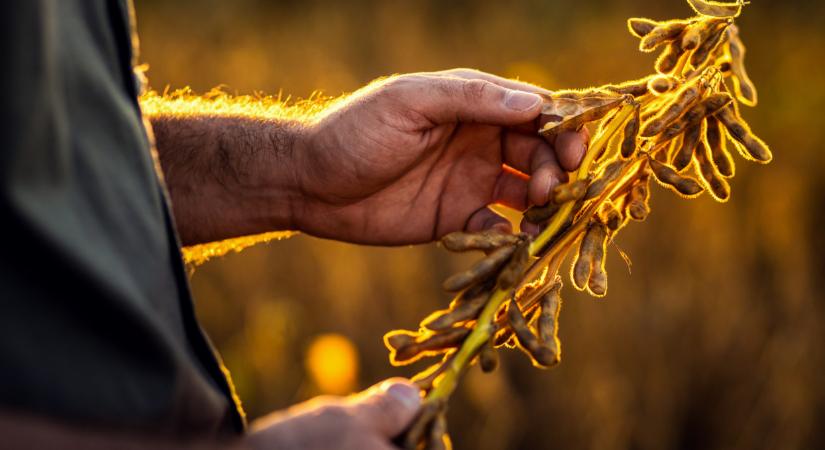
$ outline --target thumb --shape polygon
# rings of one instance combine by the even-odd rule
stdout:
[[[367,390],[357,397],[351,406],[355,415],[362,424],[375,431],[382,436],[389,438],[395,437],[405,430],[415,417],[420,409],[421,401],[420,389],[408,380],[397,378],[385,381]]]
[[[538,117],[541,109],[542,98],[538,94],[504,87],[482,79],[467,79],[448,77],[417,76],[396,84],[393,88],[398,90],[397,94],[404,104],[436,124],[456,122],[469,122],[500,126],[511,126],[527,123]]]

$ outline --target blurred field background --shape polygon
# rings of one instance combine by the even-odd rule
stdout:
[[[508,351],[498,372],[485,376],[475,369],[465,379],[450,409],[451,432],[458,449],[825,449],[825,303],[820,289],[825,272],[825,118],[825,76],[821,67],[825,49],[825,5],[815,1],[776,2],[753,0],[738,21],[748,50],[749,71],[760,91],[760,106],[743,113],[757,133],[772,146],[776,159],[767,167],[738,162],[732,200],[721,206],[706,196],[689,203],[656,188],[649,221],[627,227],[616,241],[633,259],[632,276],[614,250],[609,256],[610,288],[607,299],[594,300],[567,288],[561,320],[563,363],[551,372],[534,369],[522,355]],[[352,91],[373,79],[387,74],[467,66],[532,82],[551,88],[583,87],[640,77],[652,71],[653,56],[639,53],[625,26],[625,18],[639,15],[662,19],[688,16],[691,12],[683,0],[518,1],[238,0],[137,0],[138,25],[152,88],[191,86],[198,93],[222,84],[228,92],[282,94],[300,98],[320,89],[329,96]],[[387,377],[413,374],[414,368],[391,368],[380,337],[391,328],[414,327],[419,319],[448,301],[438,287],[444,276],[467,265],[469,259],[447,255],[433,245],[403,248],[367,248],[299,236],[210,261],[193,272],[192,282],[200,317],[231,370],[246,410],[252,418],[321,393],[348,393]]]

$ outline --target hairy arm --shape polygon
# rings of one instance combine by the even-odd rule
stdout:
[[[183,92],[170,96],[151,94],[142,98],[142,107],[153,128],[159,160],[171,198],[178,231],[185,246],[277,230],[294,229],[292,209],[298,195],[292,161],[303,128],[301,112],[308,109],[298,107],[288,108],[274,100],[224,96],[198,97]]]

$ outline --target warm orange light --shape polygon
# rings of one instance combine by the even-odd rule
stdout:
[[[358,370],[358,355],[355,347],[347,337],[337,334],[330,334],[318,335],[310,345],[307,351],[305,362],[306,368],[313,382],[322,393],[326,394],[341,395],[350,393],[356,389]]]

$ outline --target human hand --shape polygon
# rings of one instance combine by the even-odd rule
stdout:
[[[400,434],[410,423],[418,412],[421,401],[419,389],[408,381],[401,379],[390,379],[356,395],[345,397],[320,397],[295,406],[283,412],[276,412],[253,423],[246,441],[248,447],[254,449],[300,449],[305,450],[334,448],[344,450],[389,450],[395,448],[391,443],[392,438]]]
[[[429,242],[455,230],[475,231],[495,227],[509,229],[509,223],[487,207],[494,202],[522,210],[533,204],[545,204],[553,187],[567,179],[567,171],[575,170],[584,154],[587,138],[586,132],[564,132],[551,141],[539,136],[541,100],[539,87],[467,69],[449,71],[396,76],[370,85],[333,107],[305,129],[303,144],[294,154],[296,177],[301,195],[299,204],[293,206],[294,220],[300,230],[319,236],[366,244],[406,244]]]

